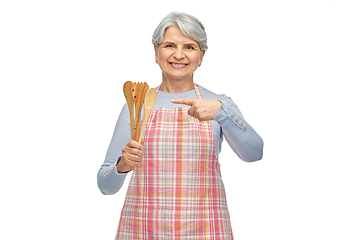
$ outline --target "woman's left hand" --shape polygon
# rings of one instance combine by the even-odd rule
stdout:
[[[190,108],[188,112],[189,115],[196,118],[200,121],[206,121],[213,120],[217,114],[219,109],[221,108],[221,102],[217,100],[196,99],[186,98],[183,98],[179,99],[172,99],[172,103],[179,104],[184,104],[190,106]]]

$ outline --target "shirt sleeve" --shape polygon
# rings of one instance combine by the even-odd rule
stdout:
[[[105,160],[98,172],[97,178],[98,186],[101,192],[106,195],[111,195],[116,193],[119,191],[123,184],[128,173],[119,173],[117,170],[116,165],[118,161],[121,157],[123,147],[131,140],[130,127],[129,112],[126,104],[125,104],[120,114],[114,131],[113,136],[111,141],[106,155]]]
[[[224,98],[219,100],[222,102],[222,108],[218,112],[214,119],[214,120],[218,122],[221,127],[226,140],[232,149],[237,155],[241,159],[247,162],[251,162],[256,161],[261,159],[263,155],[263,140],[249,124],[244,118],[240,111],[231,98],[225,96]]]

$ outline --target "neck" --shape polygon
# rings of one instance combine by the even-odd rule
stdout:
[[[179,93],[193,90],[194,88],[194,83],[192,77],[191,79],[183,80],[172,80],[168,79],[163,76],[162,83],[160,87],[160,91],[171,93]]]

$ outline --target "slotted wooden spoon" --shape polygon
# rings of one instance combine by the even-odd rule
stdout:
[[[123,89],[124,93],[127,103],[129,109],[130,121],[130,125],[131,139],[134,139],[134,101],[132,93],[133,82],[129,81],[128,81],[124,83]]]

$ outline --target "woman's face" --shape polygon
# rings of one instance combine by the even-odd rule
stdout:
[[[198,68],[202,61],[205,51],[201,51],[198,42],[187,37],[183,34],[179,28],[175,27],[170,27],[165,30],[163,41],[158,48],[155,47],[156,60],[162,70],[163,74],[163,78],[170,80],[192,80],[194,71]]]

